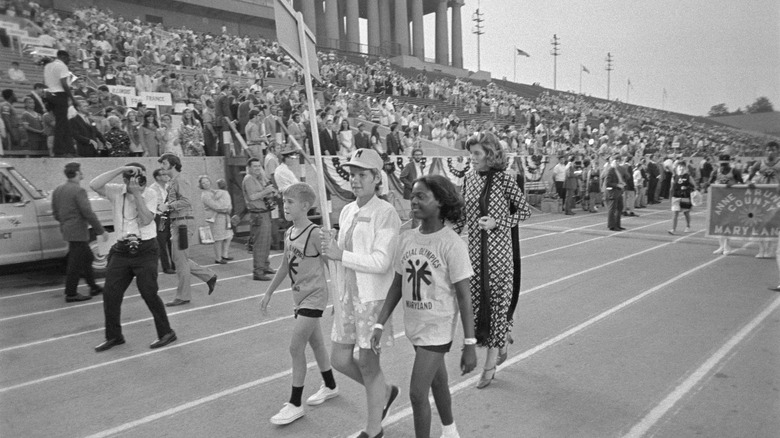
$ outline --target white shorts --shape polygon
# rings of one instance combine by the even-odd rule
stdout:
[[[672,197],[671,200],[671,211],[675,212],[684,211],[690,211],[691,207],[690,206],[690,198],[680,198]],[[685,208],[681,207],[681,203],[682,199],[687,201],[689,206]]]

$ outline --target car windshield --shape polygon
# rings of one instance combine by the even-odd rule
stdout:
[[[40,199],[45,197],[45,193],[41,190],[36,187],[14,168],[9,168],[8,170],[10,174],[16,178],[35,199]]]

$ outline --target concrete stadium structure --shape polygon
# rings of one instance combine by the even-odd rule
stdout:
[[[320,48],[387,57],[406,56],[457,69],[463,69],[462,19],[461,10],[466,0],[293,0],[294,8],[303,13],[306,23],[315,34]],[[109,9],[126,18],[137,18],[147,22],[157,22],[174,27],[185,26],[193,30],[220,33],[224,30],[233,34],[275,38],[273,0],[224,0],[217,2],[210,0],[171,0],[162,2],[153,0],[41,0],[42,6],[65,11],[92,6]],[[436,14],[435,27],[435,58],[427,59],[425,51],[424,15]],[[361,41],[359,19],[367,20],[367,41]]]

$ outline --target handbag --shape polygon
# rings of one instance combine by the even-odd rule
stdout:
[[[691,194],[690,198],[691,200],[691,204],[696,207],[702,205],[703,201],[703,196],[700,191],[696,190],[694,190]]]
[[[206,226],[198,227],[200,240],[202,244],[212,244],[215,242],[211,231],[210,227]]]

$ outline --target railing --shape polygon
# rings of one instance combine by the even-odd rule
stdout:
[[[317,45],[318,49],[323,51],[336,50],[347,53],[361,55],[384,57],[391,57],[401,55],[401,47],[399,43],[391,42],[386,42],[378,46],[371,46],[366,44],[356,43],[340,39],[324,38],[320,38]]]

